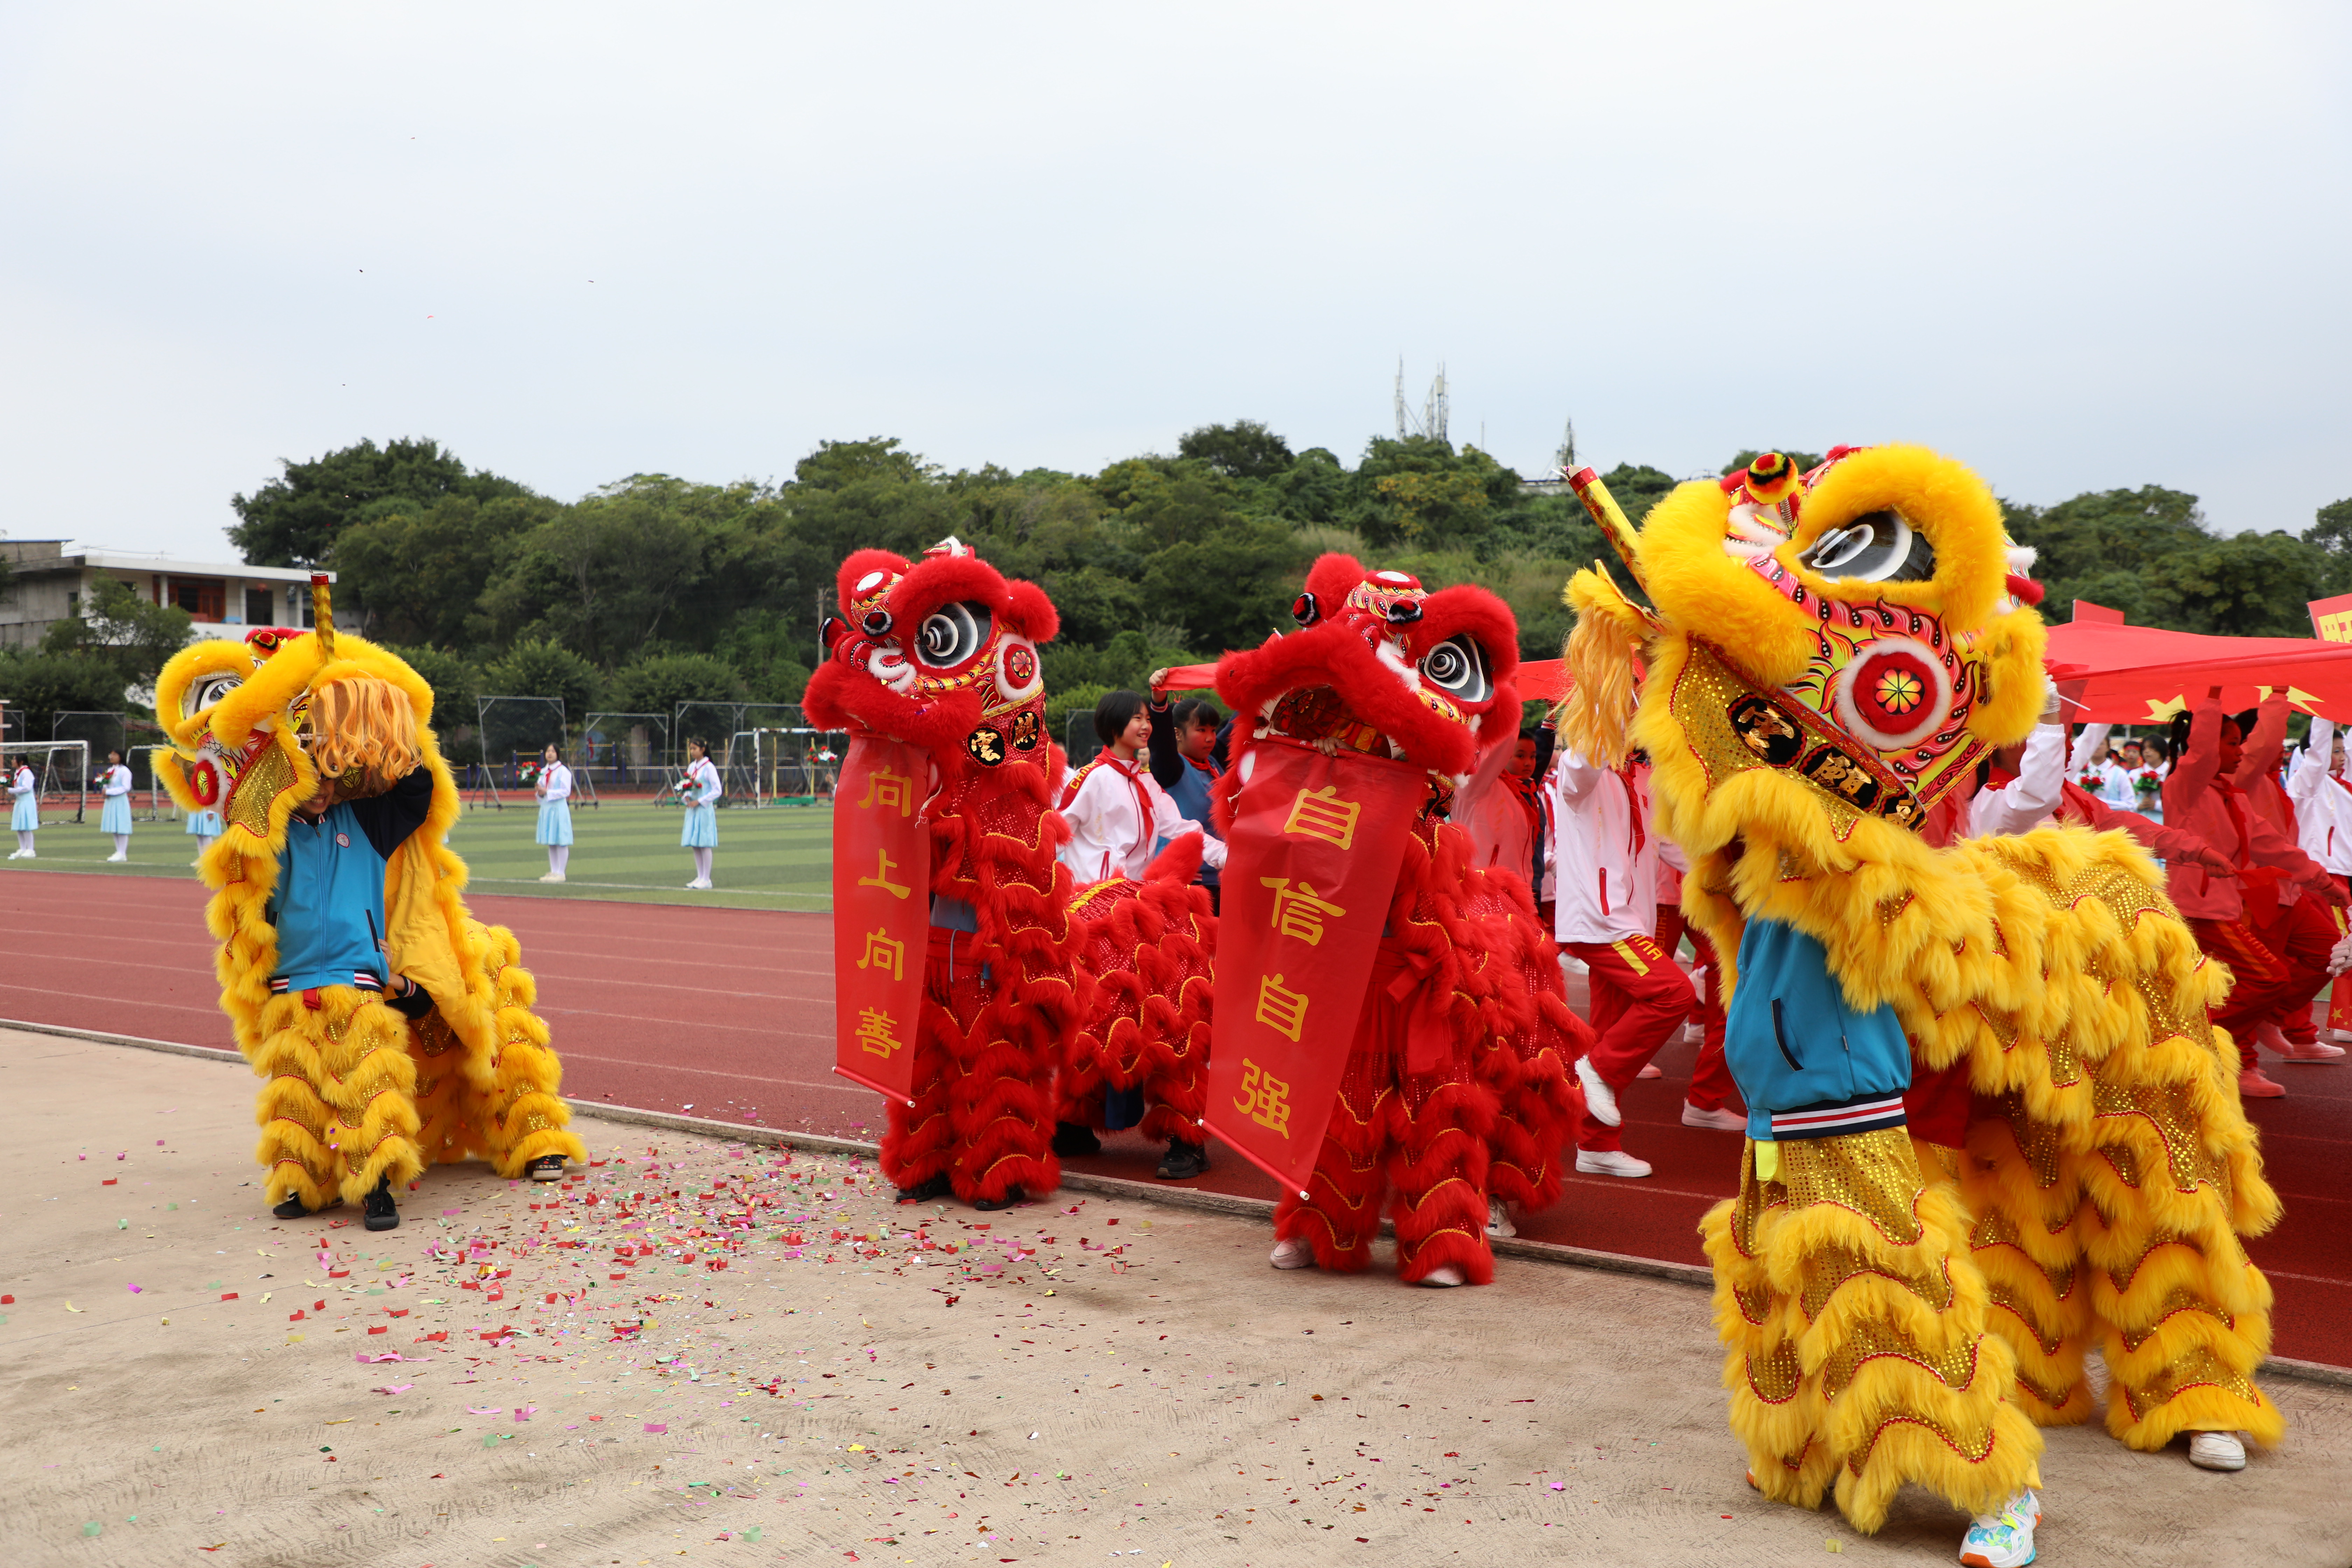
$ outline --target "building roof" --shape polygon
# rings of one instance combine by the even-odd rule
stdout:
[[[11,540],[4,542],[15,569],[21,574],[37,574],[42,571],[93,568],[110,571],[307,584],[313,574],[308,569],[201,562],[154,553],[134,552],[96,548],[71,548],[68,541]],[[29,553],[22,547],[45,544],[57,546],[55,552]],[[324,574],[331,584],[337,574]]]

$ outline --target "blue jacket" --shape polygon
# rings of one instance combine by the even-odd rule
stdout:
[[[420,766],[380,796],[332,805],[315,825],[299,815],[290,817],[268,917],[276,929],[278,963],[270,988],[281,994],[339,985],[383,991],[390,976],[384,944],[384,877],[389,858],[425,820],[431,804],[433,774]]]
[[[1905,1125],[1902,1097],[1910,1083],[1911,1058],[1908,1042],[1891,1005],[1859,1013],[1848,1006],[1820,942],[1780,922],[1758,918],[1748,922],[1740,942],[1735,994],[1727,1014],[1725,1045],[1727,1064],[1748,1108],[1748,1137],[1759,1141],[1818,1138]]]
[[[1188,818],[1202,825],[1205,836],[1215,837],[1210,792],[1220,773],[1198,768],[1178,752],[1169,704],[1155,700],[1150,707],[1151,729],[1148,748],[1150,773]],[[1202,886],[1220,887],[1220,869],[1203,864],[1196,879]],[[1155,851],[1166,844],[1163,839]]]

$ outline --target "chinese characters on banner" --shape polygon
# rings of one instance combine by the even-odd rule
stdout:
[[[1269,739],[1255,745],[1253,770],[1239,794],[1228,847],[1217,959],[1218,995],[1208,1068],[1206,1123],[1215,1134],[1293,1191],[1303,1191],[1325,1129],[1362,1006],[1407,837],[1427,789],[1425,771],[1402,762],[1347,751],[1333,757],[1291,742]]]
[[[2307,602],[2316,638],[2332,643],[2352,643],[2352,594]]]
[[[835,794],[833,882],[835,960],[836,1072],[904,1104],[911,1099],[913,1041],[923,997],[923,970],[929,942],[929,843],[921,811],[929,788],[929,761],[925,751],[898,742],[862,736],[852,739]]]

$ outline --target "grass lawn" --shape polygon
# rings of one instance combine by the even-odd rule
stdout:
[[[468,805],[450,836],[450,846],[467,862],[471,888],[487,893],[822,911],[830,909],[831,804],[719,809],[712,891],[688,893],[684,886],[693,874],[690,853],[678,846],[682,813],[676,807],[622,799],[573,811],[574,844],[564,885],[544,884],[536,879],[546,871],[545,850],[535,843],[536,808],[524,805],[499,810]],[[106,865],[112,840],[97,830],[95,806],[83,825],[46,813],[35,861],[0,861],[9,870],[94,872],[194,877],[194,839],[185,836],[184,819],[136,823],[127,866]]]

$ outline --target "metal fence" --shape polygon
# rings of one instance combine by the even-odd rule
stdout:
[[[123,752],[128,744],[126,715],[119,711],[89,710],[59,710],[52,716],[50,741],[79,741],[86,744],[86,765],[94,776],[104,772],[109,752]],[[78,790],[88,781],[76,779],[73,784]]]
[[[574,738],[570,755],[576,779],[586,782],[590,788],[610,793],[659,794],[671,775],[673,715],[613,711],[589,713]]]
[[[12,775],[19,763],[30,764],[35,773],[38,799],[46,802],[70,797],[73,802],[73,822],[84,822],[89,805],[91,776],[88,742],[78,740],[0,743],[0,773]]]

